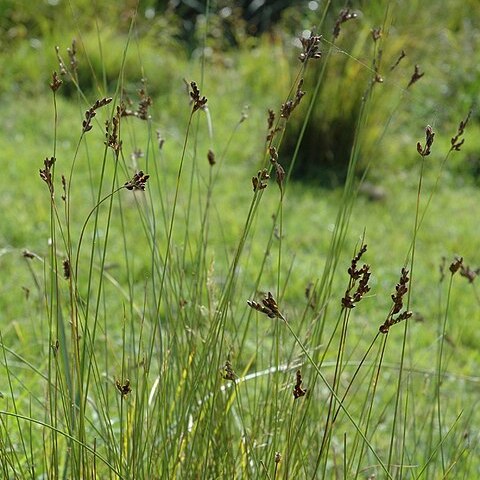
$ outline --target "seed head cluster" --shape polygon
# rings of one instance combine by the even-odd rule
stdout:
[[[367,245],[363,244],[358,253],[354,256],[348,269],[348,273],[350,277],[349,285],[341,302],[343,308],[350,309],[354,308],[356,303],[360,302],[363,297],[371,290],[368,284],[371,274],[369,265],[365,264],[359,269],[358,267],[358,263],[362,256],[367,250]]]
[[[395,293],[391,295],[393,305],[387,318],[383,324],[379,327],[379,331],[384,334],[388,333],[390,327],[398,323],[411,317],[413,313],[410,311],[401,311],[403,307],[403,299],[408,291],[408,283],[410,279],[408,275],[409,273],[406,268],[402,268],[400,279],[395,288]]]
[[[407,86],[407,88],[411,87],[411,86],[424,76],[424,72],[420,72],[420,68],[419,65],[415,65],[414,68],[414,73],[413,73],[409,82]]]
[[[106,120],[106,139],[105,143],[108,147],[112,148],[114,152],[118,155],[122,147],[122,142],[119,137],[120,125],[120,121],[125,111],[125,105],[122,101],[121,104],[116,106],[116,113],[112,120]]]
[[[135,173],[135,174],[132,179],[125,183],[124,187],[129,190],[145,190],[146,183],[149,178],[149,175],[144,173],[141,169],[139,172]]]
[[[234,370],[230,361],[231,360],[226,360],[226,361],[221,373],[222,377],[226,380],[234,381],[238,378]]]
[[[52,75],[52,80],[50,84],[50,87],[53,92],[55,92],[60,88],[63,83],[63,82],[59,77],[56,71],[54,71]]]
[[[82,124],[82,129],[83,133],[90,131],[93,127],[91,123],[92,119],[96,116],[96,111],[100,108],[108,104],[112,101],[112,97],[105,97],[98,100],[85,112],[85,118]]]
[[[286,174],[284,168],[278,162],[278,154],[276,148],[272,146],[269,150],[270,156],[270,161],[273,167],[275,168],[276,178],[277,183],[279,186],[281,193],[283,193],[283,183],[285,179]]]
[[[342,24],[350,20],[357,18],[357,13],[353,12],[348,8],[342,10],[341,11],[336,21],[333,31],[333,39],[337,39],[340,33]]]
[[[457,133],[454,137],[451,138],[451,146],[450,150],[460,151],[462,145],[463,145],[465,138],[459,139],[463,136],[465,128],[470,118],[472,112],[470,111],[464,120],[461,121],[458,128]]]
[[[253,191],[256,192],[265,189],[267,186],[267,182],[270,177],[268,173],[267,169],[263,169],[259,171],[258,171],[257,175],[253,177],[252,178]]]
[[[253,300],[248,300],[247,303],[253,309],[265,314],[270,318],[284,318],[279,310],[277,303],[271,292],[268,292],[264,299],[259,303]]]
[[[292,113],[299,104],[301,100],[305,94],[305,92],[301,90],[304,80],[300,79],[296,90],[295,97],[291,100],[289,100],[282,105],[280,111],[280,116],[283,118],[288,119]]]
[[[196,83],[192,81],[190,84],[192,91],[190,92],[190,96],[193,102],[193,112],[206,107],[207,102],[207,98],[205,96],[201,96],[200,91]]]
[[[301,397],[306,395],[307,391],[307,389],[306,388],[302,388],[302,384],[303,382],[301,372],[300,370],[297,370],[296,375],[296,383],[293,390],[293,395],[295,400]]]
[[[425,132],[426,139],[425,144],[423,147],[420,142],[417,142],[417,152],[418,152],[420,156],[424,157],[430,155],[431,151],[431,147],[433,143],[435,134],[431,126],[427,125]]]
[[[47,185],[50,191],[51,195],[53,195],[54,191],[53,177],[52,170],[56,160],[56,158],[54,157],[47,158],[46,157],[44,161],[44,168],[39,170],[40,177]]]
[[[302,52],[298,57],[301,62],[304,63],[309,59],[320,59],[322,54],[319,50],[319,44],[322,37],[311,32],[309,38],[300,37],[300,41],[302,45]]]
[[[125,398],[132,390],[131,385],[129,379],[127,379],[123,382],[118,381],[120,380],[116,380],[115,384],[118,391],[119,391],[122,396],[122,398]]]

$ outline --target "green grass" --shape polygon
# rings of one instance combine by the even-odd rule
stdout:
[[[391,36],[383,39],[386,50],[418,37],[417,63],[438,65],[438,79],[428,73],[410,90],[404,91],[412,69],[387,77],[365,101],[345,187],[327,190],[311,182],[286,181],[283,195],[272,175],[265,190],[253,192],[251,178],[270,163],[266,145],[268,107],[278,112],[302,68],[286,31],[238,51],[218,52],[208,61],[188,60],[182,50],[168,52],[142,19],[131,31],[123,24],[115,33],[104,26],[99,11],[99,35],[79,21],[85,53],[79,52],[80,90],[65,84],[55,96],[38,82],[38,74],[25,75],[20,86],[15,70],[3,95],[4,128],[0,136],[2,151],[0,265],[3,273],[0,300],[0,366],[2,374],[0,417],[0,472],[6,478],[372,478],[474,478],[478,469],[478,301],[477,287],[447,268],[458,254],[474,269],[480,262],[476,216],[480,195],[461,160],[476,147],[477,116],[474,112],[465,132],[466,146],[446,159],[451,139],[474,99],[462,93],[447,106],[441,94],[443,59],[423,37],[437,32],[422,12],[404,10],[391,1],[384,29],[390,26]],[[305,73],[308,92],[285,126],[297,138],[317,81],[321,87],[319,101],[328,118],[341,113],[342,96],[367,91],[372,57],[368,28],[381,24],[387,5],[377,11],[366,6],[356,38],[354,23],[347,23],[336,48],[324,38],[322,59],[308,61]],[[124,86],[135,107],[142,76],[154,99],[150,119],[120,118],[122,147],[118,155],[105,145],[105,121],[113,117]],[[402,266],[411,269],[411,245],[416,246],[410,291],[403,303],[415,314],[383,335],[377,332],[388,316]],[[358,263],[370,265],[369,291],[353,310],[340,306],[347,288],[358,286],[346,272],[363,241],[369,248]],[[385,198],[375,202],[356,192],[361,175],[368,166],[367,179],[384,187]],[[193,111],[183,79],[196,80],[208,101],[208,111]],[[425,127],[430,122],[437,134],[423,171],[415,143],[425,144]],[[115,100],[98,110],[91,131],[81,134],[85,111],[107,94]],[[46,157],[55,156],[53,198],[37,173]],[[248,306],[247,301],[260,302],[269,291],[279,304],[273,319]],[[145,191],[122,188],[139,169],[150,175]],[[70,41],[56,39],[65,31],[43,27],[44,43],[60,44],[62,56]],[[467,16],[458,5],[439,1],[452,25]],[[346,91],[338,87],[339,68],[345,68],[345,78],[368,79]],[[463,78],[464,57],[457,55],[450,65],[456,80]],[[473,27],[464,26],[447,38],[458,45]],[[293,399],[299,370],[307,395]],[[279,133],[275,138],[280,164],[288,164]],[[19,50],[16,66],[36,57],[26,48]],[[49,71],[57,68],[54,51],[44,47]],[[62,262],[69,259],[71,278],[64,278]],[[223,379],[230,364],[238,380]],[[208,165],[207,150],[215,151],[216,165]],[[444,256],[446,260],[443,282],[438,270]],[[414,236],[416,211],[423,220]],[[156,130],[166,141],[159,150]],[[62,189],[61,174],[67,179],[67,195]],[[417,202],[419,178],[423,187]]]

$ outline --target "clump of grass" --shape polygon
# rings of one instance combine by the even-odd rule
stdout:
[[[296,211],[289,184],[292,162],[285,172],[284,135],[302,105],[314,97],[305,87],[312,59],[323,65],[319,82],[328,82],[328,56],[321,51],[321,37],[312,33],[300,40],[299,66],[283,102],[268,112],[264,146],[257,154],[250,190],[248,174],[238,179],[236,194],[247,205],[236,205],[246,215],[234,241],[222,248],[211,232],[226,225],[223,198],[215,193],[224,178],[229,149],[246,117],[242,114],[228,139],[214,139],[213,128],[214,93],[206,82],[187,82],[189,92],[178,100],[185,112],[184,139],[172,158],[164,151],[164,139],[155,128],[155,103],[142,79],[137,108],[125,93],[123,70],[115,90],[90,102],[77,80],[81,66],[74,42],[68,50],[68,66],[58,54],[59,72],[76,84],[79,106],[78,141],[71,159],[58,156],[58,95],[63,80],[54,72],[50,84],[53,97],[53,153],[44,160],[39,177],[48,186],[50,215],[49,250],[45,258],[27,251],[23,254],[34,276],[33,262],[40,264],[41,318],[43,322],[41,355],[35,360],[10,348],[0,335],[7,389],[3,395],[6,405],[0,412],[0,467],[6,477],[70,476],[76,478],[233,478],[360,477],[365,475],[402,478],[407,468],[416,476],[474,471],[474,459],[459,465],[474,449],[464,446],[458,436],[463,425],[456,409],[445,406],[443,382],[446,371],[445,344],[452,280],[449,287],[439,338],[435,368],[425,375],[434,380],[424,390],[434,394],[435,402],[411,401],[422,380],[416,379],[415,336],[409,337],[414,270],[421,226],[441,175],[424,204],[423,180],[436,133],[427,125],[424,144],[416,143],[421,162],[410,247],[385,316],[371,306],[379,284],[370,263],[360,265],[367,253],[366,232],[348,262],[343,259],[358,186],[357,174],[362,142],[354,142],[332,234],[321,277],[310,285],[303,303],[290,301],[291,281],[298,275],[294,262],[286,264],[285,223],[287,215],[308,215]],[[366,128],[373,88],[383,79],[379,52],[375,50],[355,133],[358,140]],[[82,198],[75,191],[83,180],[79,168],[92,169],[90,197]],[[477,272],[458,258],[450,266],[451,278],[458,272],[472,282]],[[460,124],[444,160],[461,148],[469,115]],[[333,45],[343,24],[357,15],[349,10],[339,12],[330,41]],[[26,382],[18,363],[39,381],[27,386],[27,395],[17,395]],[[250,250],[259,237],[265,239],[263,256],[256,258]],[[401,339],[392,327],[402,321],[405,328]],[[424,75],[416,67],[409,88]],[[382,28],[372,32],[374,42],[380,41]],[[418,426],[419,418],[431,418],[425,428]],[[269,189],[274,171],[278,189]],[[345,264],[346,274],[338,275],[338,266]],[[216,263],[221,251],[226,260]],[[378,316],[385,319],[378,329]]]

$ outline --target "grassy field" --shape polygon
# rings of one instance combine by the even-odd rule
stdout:
[[[18,9],[10,2],[1,25],[3,84],[0,88],[3,107],[0,252],[2,279],[0,301],[0,477],[5,478],[98,478],[149,479],[172,478],[476,478],[479,474],[479,294],[475,277],[480,261],[478,167],[479,15],[475,2],[436,1],[426,9],[421,2],[357,2],[349,12],[338,3],[287,9],[272,31],[253,39],[238,16],[212,3],[207,17],[200,17],[189,44],[183,43],[181,20],[170,11],[155,15],[154,4],[95,6],[80,0]]]

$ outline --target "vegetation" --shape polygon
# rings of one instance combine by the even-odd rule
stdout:
[[[0,55],[5,78],[2,88],[4,128],[0,136],[3,158],[1,257],[2,278],[0,347],[0,471],[3,478],[267,478],[475,478],[479,472],[478,354],[477,227],[478,121],[474,93],[478,91],[476,3],[438,1],[427,9],[418,2],[360,2],[349,9],[337,2],[288,8],[284,2],[269,2],[276,16],[263,34],[252,36],[242,12],[227,2],[209,3],[204,14],[197,12],[187,36],[179,12],[152,2],[94,3],[78,0],[65,4],[53,1],[23,8],[9,1],[0,25],[5,54]]]

